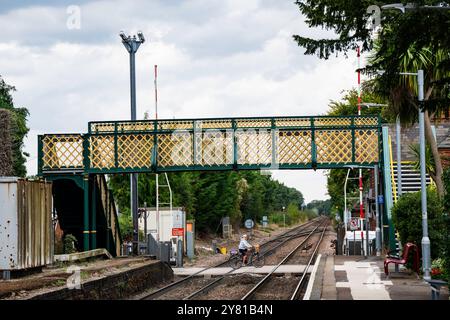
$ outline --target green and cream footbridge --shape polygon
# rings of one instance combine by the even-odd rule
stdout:
[[[382,155],[381,122],[378,116],[313,116],[305,117],[212,118],[200,119],[113,121],[89,122],[87,134],[46,134],[38,136],[38,173],[45,178],[56,181],[62,179],[71,180],[83,190],[83,220],[79,230],[84,234],[82,238],[84,250],[97,247],[97,220],[99,207],[110,207],[107,201],[94,199],[111,196],[104,185],[101,189],[102,174],[154,172],[155,173],[179,171],[284,169],[323,169],[356,167],[360,166],[369,167],[381,163]],[[113,228],[110,220],[115,219],[113,214],[104,212],[106,217],[103,238],[116,241],[113,236],[108,235]]]

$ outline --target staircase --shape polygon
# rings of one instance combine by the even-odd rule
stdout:
[[[118,218],[117,215],[117,211],[112,192],[110,189],[108,189],[107,183],[104,175],[97,175],[94,177],[95,187],[97,188],[101,207],[98,208],[100,213],[102,214],[101,220],[103,220],[103,227],[105,231],[105,238],[106,240],[104,245],[111,254],[115,256],[120,255],[121,245],[121,238]]]
[[[420,171],[414,169],[414,163],[410,162],[402,162],[402,192],[404,193],[415,192],[420,191],[421,187]],[[397,164],[395,161],[393,164],[393,175],[395,183],[393,186],[393,192],[395,200],[394,201],[395,203],[398,193],[398,181]],[[427,173],[426,180],[427,186],[430,185],[431,181],[430,177]]]
[[[90,190],[95,190],[90,196],[90,204],[95,203],[95,220],[93,216],[94,211],[91,207],[89,214],[90,228],[90,249],[105,248],[114,256],[120,255],[121,243],[121,238],[116,208],[111,190],[108,189],[107,183],[104,175],[92,175],[89,182]],[[77,238],[77,242],[76,246],[78,251],[83,251],[83,236],[84,232],[83,209],[84,196],[82,187],[73,180],[62,176],[53,179],[53,193],[54,205],[60,225],[65,234],[72,234]],[[95,225],[91,224],[93,219],[95,221]],[[78,178],[80,177],[72,176]]]

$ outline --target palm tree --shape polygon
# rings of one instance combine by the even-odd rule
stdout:
[[[432,180],[436,183],[436,170],[434,158],[430,146],[427,142],[425,150],[425,161],[426,171],[430,176]],[[414,169],[416,170],[420,170],[420,145],[418,144],[413,144],[409,146],[409,147],[412,153],[413,153],[416,160],[414,162]]]
[[[400,72],[410,72],[423,69],[425,74],[425,92],[424,101],[425,134],[434,162],[434,179],[438,193],[442,197],[444,194],[444,186],[442,180],[442,176],[443,170],[436,140],[432,132],[430,119],[444,110],[449,108],[449,100],[448,89],[439,85],[441,80],[449,79],[450,75],[450,69],[443,67],[450,60],[450,52],[448,48],[444,49],[440,48],[434,52],[429,48],[424,47],[420,48],[413,46],[409,47],[406,51],[395,59],[396,63],[392,63],[390,54],[384,52],[379,43],[375,43],[373,53],[369,58],[369,66],[366,70],[389,66],[389,68],[395,67],[396,71],[381,75],[368,82],[366,86],[379,94],[387,97],[391,101],[389,109],[395,116],[399,115],[402,123],[414,123],[417,119],[419,108],[417,97],[418,92],[417,77],[413,77],[404,75],[399,75]],[[398,81],[392,81],[395,76]]]

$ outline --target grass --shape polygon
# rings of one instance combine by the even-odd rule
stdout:
[[[52,286],[57,286],[57,287],[66,285],[67,281],[66,283],[66,280],[62,279],[59,279],[52,283]]]

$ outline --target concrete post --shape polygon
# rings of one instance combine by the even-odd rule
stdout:
[[[176,263],[177,267],[183,267],[183,241],[180,237],[177,242],[177,248]]]

